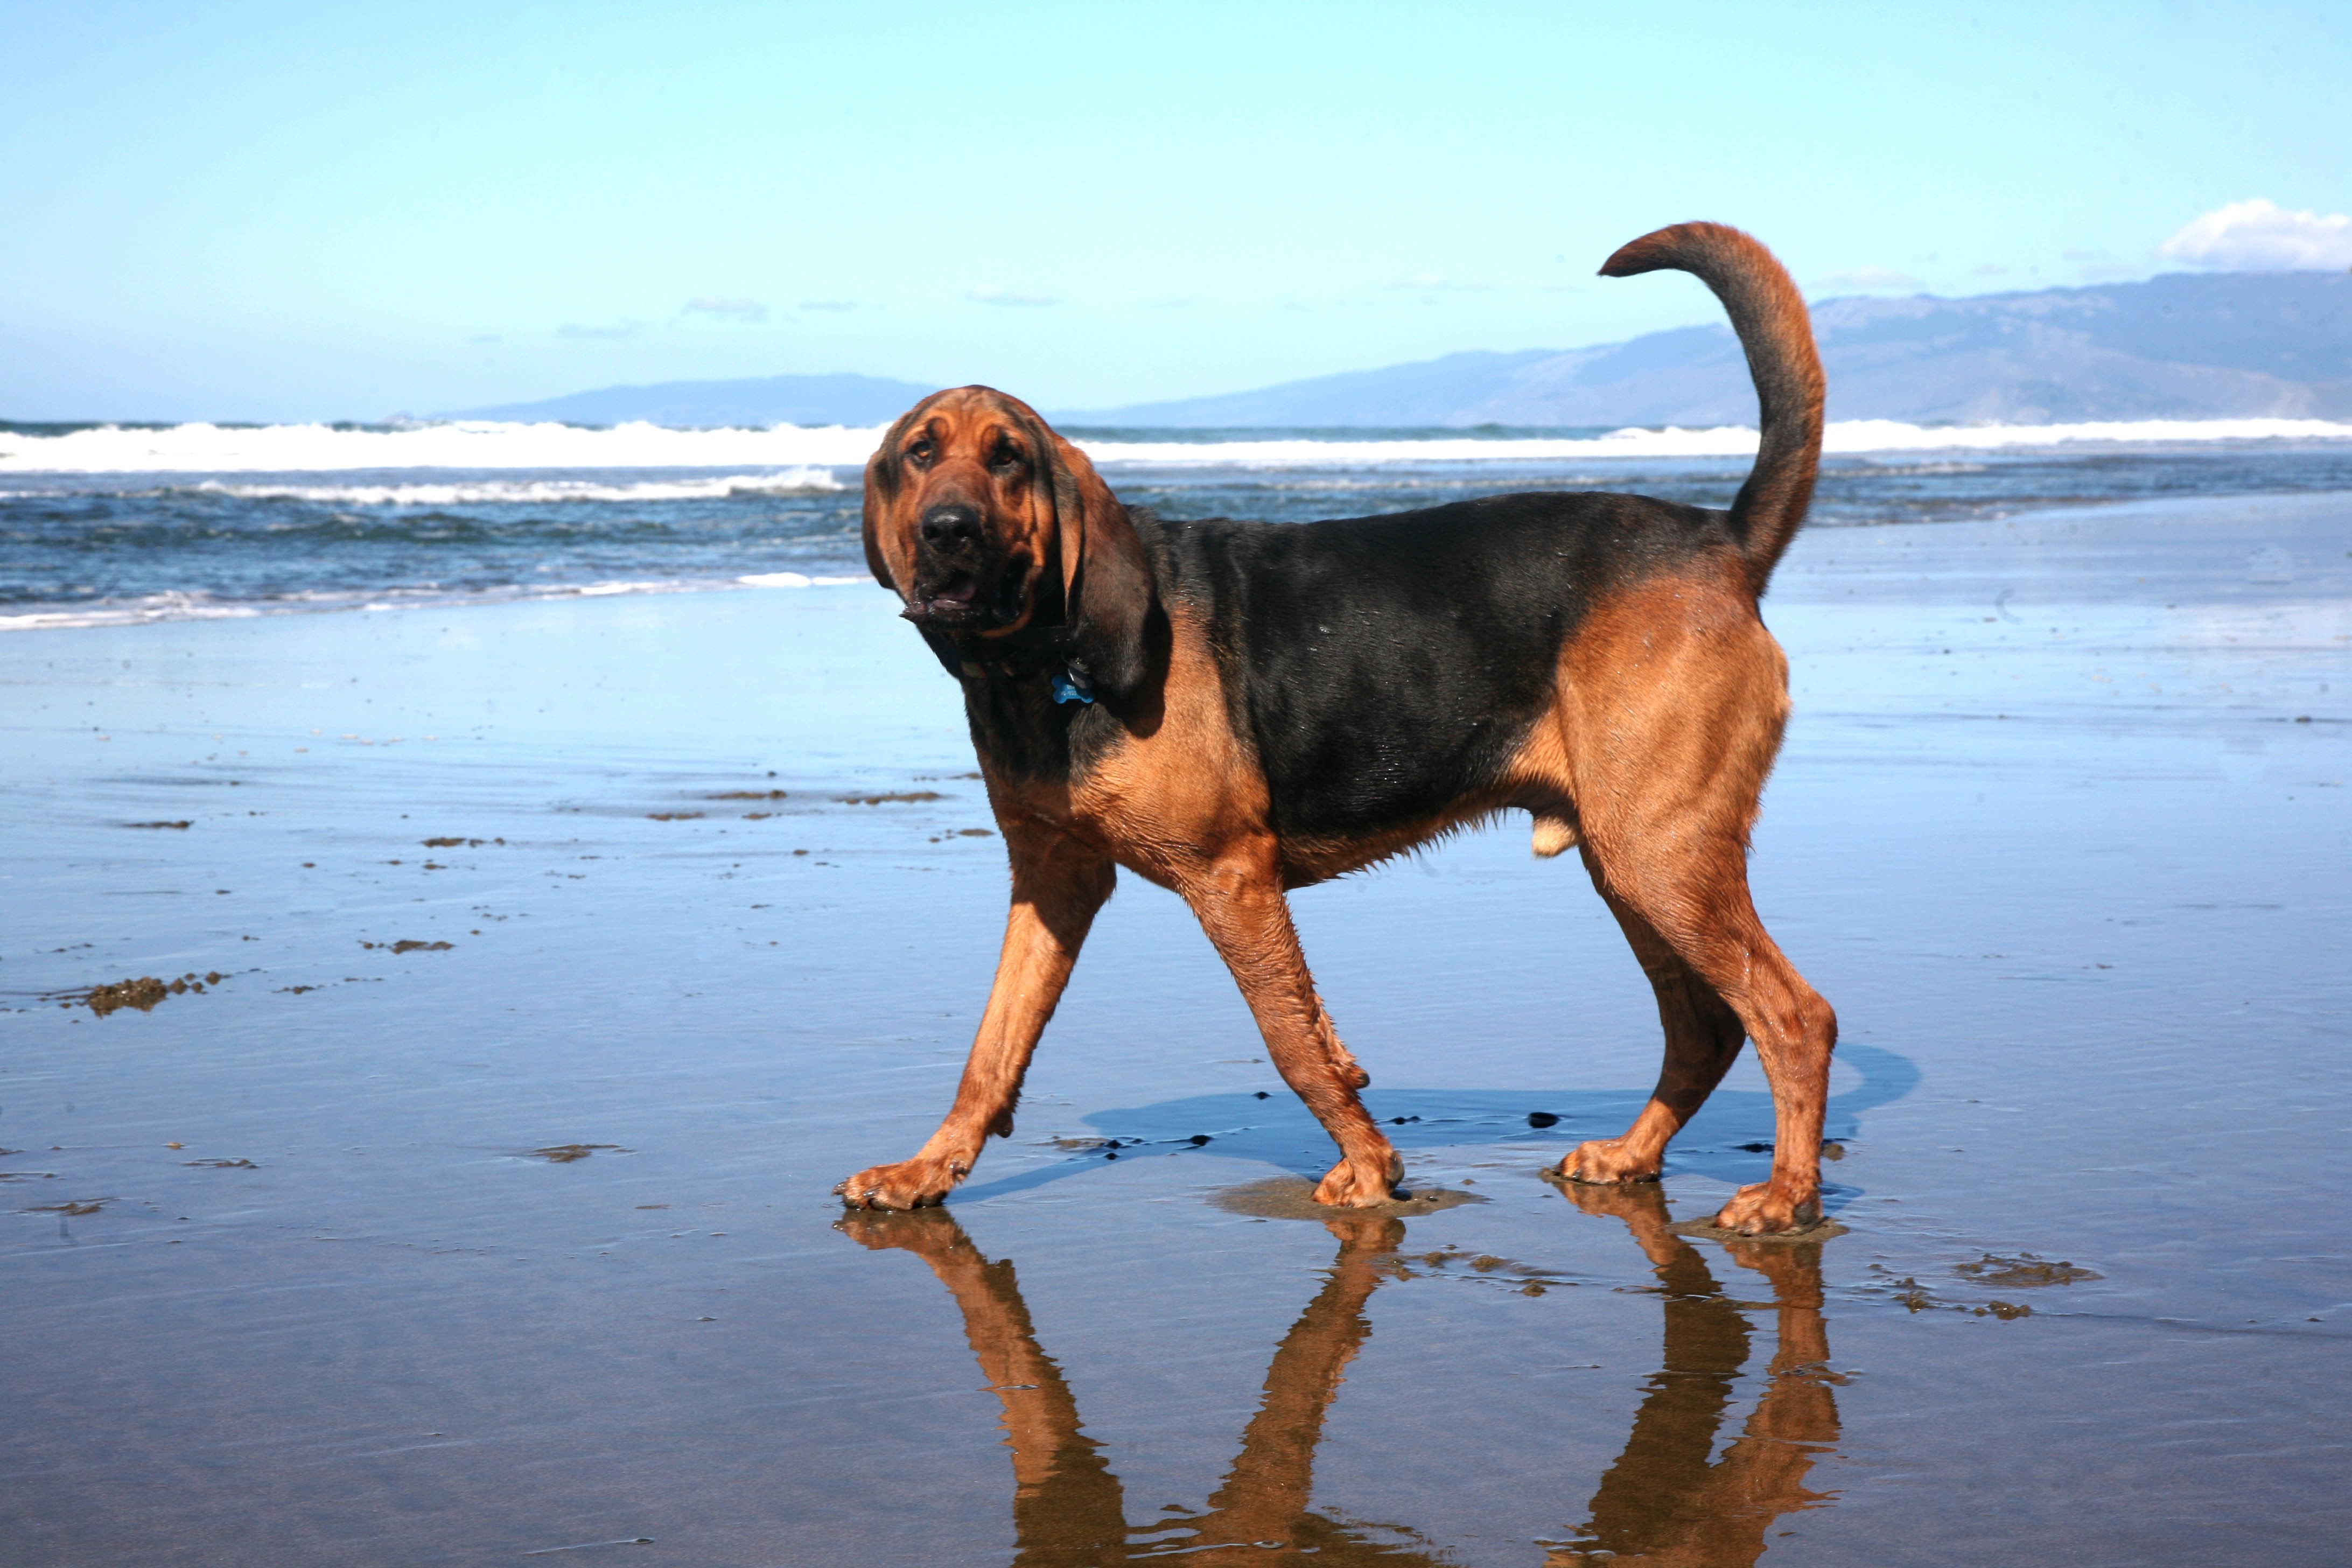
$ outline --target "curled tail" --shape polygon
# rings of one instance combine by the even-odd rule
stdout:
[[[1762,244],[1739,229],[1699,221],[1660,229],[1620,247],[1600,269],[1602,276],[1623,277],[1661,269],[1683,269],[1704,280],[1722,302],[1746,353],[1759,401],[1760,444],[1756,464],[1730,508],[1731,524],[1748,563],[1752,590],[1760,595],[1777,563],[1804,519],[1814,484],[1822,441],[1825,384],[1804,301],[1786,270]]]

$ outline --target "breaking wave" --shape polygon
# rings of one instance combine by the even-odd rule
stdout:
[[[680,481],[698,494],[724,494],[728,486],[834,487],[848,482],[874,448],[881,428],[845,426],[682,430],[639,423],[600,428],[546,424],[465,421],[399,428],[317,425],[93,426],[58,431],[0,429],[0,474],[289,474],[451,469],[478,473],[519,470],[734,469],[762,472]],[[1200,440],[1149,432],[1080,440],[1081,447],[1105,465],[1274,468],[1741,457],[1755,451],[1757,432],[1739,426],[1492,437],[1435,430],[1357,438],[1343,432],[1272,433],[1262,438]],[[2352,441],[2352,424],[2315,419],[2239,418],[1934,426],[1884,420],[1840,421],[1828,426],[1824,449],[1832,455],[2227,443]],[[518,492],[510,499],[660,499],[627,487],[542,479],[534,485],[572,485],[572,493]],[[362,487],[380,500],[431,501],[419,483]],[[468,485],[465,498],[499,499]]]
[[[639,423],[602,429],[560,425],[467,421],[403,427],[358,427],[320,425],[227,426],[188,424],[163,427],[97,426],[53,433],[0,429],[0,473],[325,473],[375,470],[455,469],[475,472],[525,469],[738,468],[803,469],[862,464],[878,438],[878,429],[777,427],[766,430],[677,430]]]
[[[1758,432],[1740,426],[1700,429],[1630,427],[1594,436],[1482,438],[1471,436],[1353,440],[1340,436],[1199,443],[1109,440],[1080,441],[1095,461],[1109,465],[1230,466],[1245,468],[1369,467],[1402,463],[1536,462],[1748,457],[1758,449]],[[2352,441],[2352,424],[2312,419],[2248,418],[2241,419],[2123,421],[2035,426],[1924,426],[1883,419],[1830,423],[1824,434],[1824,453],[1832,456],[2073,447],[2262,442]]]
[[[796,589],[865,576],[859,469],[880,432],[845,427],[704,430],[473,422],[413,426],[0,426],[0,631],[735,589]],[[1124,499],[1171,518],[1244,517],[1277,522],[1399,511],[1525,489],[1621,489],[1693,507],[1727,505],[1744,478],[1758,438],[1750,429],[1179,431],[1079,428],[1078,437]],[[2189,496],[2352,490],[2352,425],[2315,420],[2237,419],[1929,427],[1879,420],[1831,425],[1810,528],[1953,521],[2032,510]]]
[[[634,502],[709,500],[840,490],[844,483],[826,468],[804,467],[767,473],[613,484],[577,479],[477,480],[464,482],[328,485],[275,484],[233,484],[209,479],[194,489],[247,499],[306,500],[337,505],[437,507],[514,503],[556,503],[591,501]]]

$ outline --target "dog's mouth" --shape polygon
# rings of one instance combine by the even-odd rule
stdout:
[[[950,575],[919,602],[925,618],[945,622],[953,622],[973,617],[980,607],[981,590],[978,579],[971,574],[959,573]]]
[[[920,582],[902,615],[919,626],[951,631],[982,629],[998,626],[1011,626],[1025,619],[1024,585],[1026,574],[1010,564],[992,574],[951,569],[929,584]]]

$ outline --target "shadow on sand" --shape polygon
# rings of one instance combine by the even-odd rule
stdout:
[[[1097,1136],[1069,1158],[961,1188],[955,1201],[969,1204],[1065,1180],[1108,1160],[1142,1154],[1199,1153],[1261,1162],[1302,1175],[1319,1176],[1335,1157],[1329,1139],[1296,1096],[1280,1090],[1263,1098],[1248,1093],[1196,1096],[1087,1116]],[[1526,1144],[1546,1163],[1555,1163],[1580,1141],[1622,1132],[1649,1097],[1646,1090],[1467,1090],[1371,1089],[1362,1099],[1400,1151],[1467,1145]],[[1737,1185],[1766,1179],[1775,1126],[1769,1097],[1764,1091],[1719,1089],[1667,1152],[1665,1173],[1696,1173]],[[1841,1044],[1836,1059],[1860,1071],[1864,1081],[1829,1100],[1824,1126],[1825,1142],[1838,1144],[1858,1136],[1863,1113],[1904,1099],[1922,1079],[1910,1058],[1878,1047]],[[1824,1183],[1823,1208],[1832,1211],[1855,1194],[1854,1189]]]
[[[848,1215],[837,1227],[868,1248],[908,1250],[922,1258],[954,1298],[985,1379],[999,1397],[1013,1468],[1014,1568],[1083,1568],[1181,1555],[1188,1563],[1440,1564],[1450,1555],[1409,1527],[1339,1519],[1310,1507],[1315,1454],[1346,1367],[1372,1331],[1366,1303],[1381,1283],[1405,1274],[1396,1253],[1406,1229],[1396,1218],[1334,1218],[1324,1222],[1339,1245],[1323,1286],[1274,1350],[1259,1407],[1204,1512],[1178,1510],[1130,1523],[1121,1482],[1084,1426],[1062,1369],[1040,1346],[1011,1260],[988,1260],[946,1209]],[[1697,1247],[1670,1232],[1663,1194],[1650,1186],[1571,1189],[1565,1196],[1583,1213],[1622,1222],[1654,1267],[1664,1319],[1663,1353],[1620,1456],[1600,1479],[1580,1524],[1549,1545],[1550,1568],[1612,1561],[1746,1568],[1764,1552],[1769,1530],[1785,1514],[1834,1500],[1805,1485],[1811,1466],[1840,1436],[1822,1304],[1820,1243],[1729,1243],[1731,1260],[1764,1278],[1771,1303],[1743,1302],[1726,1291]],[[1738,1380],[1753,1354],[1751,1313],[1773,1315],[1775,1347],[1756,1407],[1718,1457],[1716,1447]]]

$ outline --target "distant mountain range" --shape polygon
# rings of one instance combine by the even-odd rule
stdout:
[[[1812,314],[1829,379],[1829,417],[1930,422],[2060,423],[2082,420],[2249,416],[2352,417],[2352,274],[2308,273],[2170,275],[2142,282],[1965,298],[1843,298],[1817,303]],[[1285,384],[1252,392],[1062,416],[1075,422],[1163,426],[1559,426],[1753,424],[1756,402],[1743,357],[1728,327],[1708,324],[1580,350],[1457,353],[1433,361]]]
[[[2158,417],[2296,416],[2352,419],[2352,274],[2169,274],[2147,281],[1963,298],[1841,298],[1816,303],[1812,316],[1830,379],[1830,418],[2026,424]],[[1197,428],[1709,426],[1753,423],[1755,400],[1738,345],[1727,327],[1708,324],[1585,349],[1458,353],[1430,361],[1287,383],[1251,392],[1054,415],[1067,425]],[[837,374],[611,388],[539,403],[470,411],[467,416],[601,423],[642,419],[667,425],[881,424],[931,387]]]
[[[614,386],[544,400],[452,412],[442,417],[531,422],[552,421],[583,425],[614,425],[635,421],[677,427],[762,427],[774,425],[869,426],[891,421],[935,386],[848,374]]]

